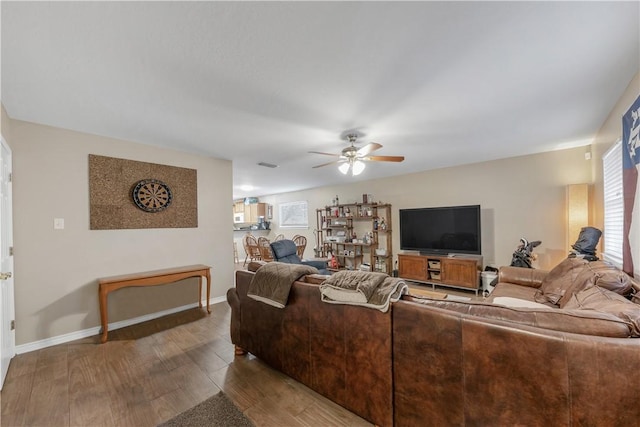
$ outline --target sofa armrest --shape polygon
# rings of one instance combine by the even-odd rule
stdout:
[[[535,288],[539,288],[544,278],[548,273],[549,271],[529,268],[506,266],[504,266],[499,268],[498,279],[498,283],[504,282]]]
[[[247,270],[253,272],[257,271],[258,269],[268,263],[265,261],[257,260],[253,260],[252,262],[251,260],[247,266]]]
[[[306,275],[302,280],[307,283],[314,284],[321,284],[326,280],[329,275],[321,274],[309,274],[311,275]]]
[[[231,312],[230,333],[232,342],[236,343],[240,342],[240,328],[241,324],[240,305],[240,300],[236,288],[231,288],[227,290],[226,298],[227,296],[227,301],[231,308]]]

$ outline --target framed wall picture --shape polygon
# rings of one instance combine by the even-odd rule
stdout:
[[[279,204],[279,226],[283,228],[309,228],[308,211],[308,201],[297,201],[295,202],[288,202]]]

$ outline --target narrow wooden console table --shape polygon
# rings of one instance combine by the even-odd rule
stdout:
[[[108,330],[108,294],[113,291],[126,287],[133,287],[152,286],[166,284],[193,277],[199,277],[199,307],[202,308],[202,277],[207,278],[207,312],[211,314],[210,305],[210,297],[211,283],[210,266],[200,264],[143,272],[102,278],[98,279],[99,287],[99,297],[102,331],[101,343],[107,342]]]

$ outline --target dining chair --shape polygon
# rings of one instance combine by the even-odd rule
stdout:
[[[258,238],[257,243],[259,250],[260,256],[263,261],[267,261],[269,262],[274,260],[270,244],[271,243],[269,239],[262,236]]]
[[[234,263],[239,263],[239,260],[237,243],[235,240],[233,243],[233,249]]]
[[[307,241],[306,237],[301,235],[295,235],[292,239],[296,245],[297,250],[297,254],[300,259],[304,259],[304,252],[306,247]]]
[[[257,240],[252,234],[246,234],[243,240],[243,244],[246,254],[245,261],[243,267],[246,264],[247,260],[252,261],[257,260],[261,260],[260,252]]]

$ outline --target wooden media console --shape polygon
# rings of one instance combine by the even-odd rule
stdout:
[[[451,256],[440,255],[398,254],[398,261],[399,277],[406,279],[432,284],[433,289],[438,285],[474,290],[477,296],[480,282],[480,274],[482,267],[482,256],[460,255]]]

